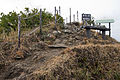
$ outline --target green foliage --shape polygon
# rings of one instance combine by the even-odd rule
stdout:
[[[94,18],[93,16],[92,19],[89,21],[86,22],[90,25],[92,25],[90,24],[95,25]]]
[[[36,14],[37,12],[38,14],[38,9],[35,9],[35,8],[30,11],[29,8],[25,8],[25,10],[24,11],[26,12],[24,12],[20,11],[20,14],[22,19],[21,20],[21,24],[23,29],[26,28],[31,28],[35,26],[38,26],[39,24],[39,14],[33,17],[27,19],[23,19],[29,17]]]
[[[18,20],[18,15],[21,15],[21,28],[24,29],[29,28],[33,28],[37,26],[39,26],[40,20],[40,15],[39,10],[35,8],[30,10],[30,9],[26,7],[24,10],[25,11],[20,11],[20,13],[16,13],[15,11],[10,12],[7,14],[1,13],[0,16],[1,16],[0,19],[0,33],[2,33],[4,29],[4,32],[8,34],[12,31],[16,31],[17,30]],[[49,23],[54,21],[54,16],[50,13],[45,11],[47,10],[45,8],[42,12],[42,25],[44,25],[49,24]],[[63,23],[63,18],[61,16],[57,15],[57,19],[59,19],[58,22],[59,23]],[[34,14],[38,13],[37,15]],[[26,18],[27,18],[29,19],[23,19]],[[31,17],[32,18],[28,18],[29,17]],[[36,15],[34,16],[32,15]],[[32,17],[30,16],[32,16],[34,17]]]
[[[95,24],[94,20],[91,20],[89,21],[86,22],[90,25],[93,24],[94,25]]]
[[[6,15],[3,13],[1,13],[2,18],[1,16],[0,19],[1,20],[0,23],[0,29],[3,29],[4,29],[4,30],[8,35],[10,31],[11,33],[11,29],[12,30],[16,31],[17,23],[18,17],[17,19],[18,14],[17,13],[13,11],[14,12],[8,12],[10,13]],[[0,30],[1,31],[3,30]]]
[[[115,73],[114,75],[114,79],[116,80],[120,80],[120,73]]]

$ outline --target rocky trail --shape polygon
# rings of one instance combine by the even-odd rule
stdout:
[[[51,33],[45,33],[48,34],[43,36],[44,40],[42,41],[40,37],[39,39],[38,33],[34,34],[31,35],[24,38],[23,37],[22,44],[22,48],[18,50],[16,50],[16,44],[13,42],[6,43],[2,42],[0,43],[2,46],[0,47],[1,55],[2,55],[1,58],[0,63],[1,61],[0,68],[0,80],[54,80],[59,78],[46,78],[42,73],[44,74],[44,72],[47,73],[50,67],[54,68],[53,66],[57,64],[59,67],[59,65],[64,63],[69,57],[68,56],[66,57],[63,55],[61,54],[65,53],[66,50],[70,50],[72,47],[80,45],[87,45],[91,44],[96,45],[96,44],[101,45],[111,45],[120,44],[115,40],[106,36],[107,40],[103,40],[101,36],[101,34],[97,33],[94,31],[92,31],[91,39],[87,39],[86,36],[85,30],[78,27],[74,25],[72,27],[68,25],[65,25],[65,28],[59,31],[60,32],[55,31],[49,32]],[[34,74],[38,74],[36,73],[40,73],[42,74],[40,75],[35,76]],[[71,51],[70,52],[72,55]],[[71,80],[73,79],[68,79]],[[58,74],[57,72],[56,74]],[[64,80],[66,80],[65,78]]]
[[[4,71],[6,72],[2,74],[1,78],[1,80],[3,76],[4,77],[3,80],[4,78],[7,79],[14,79],[12,78],[18,79],[24,77],[27,73],[27,75],[31,73],[35,70],[40,68],[41,66],[45,65],[45,62],[50,60],[52,58],[59,55],[63,49],[50,49],[46,50],[40,51],[35,51],[32,55],[24,60],[17,61],[13,63],[8,67],[6,68],[9,68]],[[4,76],[2,75],[6,75]]]

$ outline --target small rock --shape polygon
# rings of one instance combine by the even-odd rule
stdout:
[[[53,34],[57,34],[58,32],[57,31],[53,31]]]
[[[70,30],[64,30],[64,33],[67,33],[71,34],[73,32]]]
[[[67,43],[68,40],[63,40],[63,43]]]
[[[59,33],[60,35],[61,31],[53,31],[53,34],[58,34]]]
[[[56,43],[60,43],[62,41],[60,39],[56,39],[55,42]]]
[[[80,36],[76,36],[75,38],[76,40],[80,40]]]
[[[69,26],[68,25],[64,25],[64,28],[67,29],[68,29]]]
[[[59,34],[61,34],[61,31],[58,31]]]

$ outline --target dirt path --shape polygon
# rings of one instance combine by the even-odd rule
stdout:
[[[0,76],[0,78],[4,80],[4,79],[8,79],[12,80],[18,78],[19,77],[20,78],[26,76],[31,73],[35,70],[40,68],[42,66],[46,64],[44,63],[50,60],[50,59],[56,56],[60,55],[60,53],[65,49],[61,48],[54,49],[49,48],[45,50],[36,51],[33,53],[32,54],[32,55],[24,60],[19,60],[15,62],[10,64],[7,68],[5,72],[3,72]]]

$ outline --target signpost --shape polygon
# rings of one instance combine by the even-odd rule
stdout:
[[[90,21],[91,19],[91,14],[84,14],[83,12],[82,16],[82,20],[85,21]]]
[[[83,12],[82,17],[83,25],[84,23],[86,27],[87,25],[87,21],[90,21],[91,19],[91,14],[84,14]]]
[[[98,24],[105,23],[109,23],[109,37],[111,37],[111,23],[114,23],[114,19],[104,19],[102,20],[96,20],[97,25]]]
[[[103,19],[101,20],[96,20],[96,23],[114,23],[114,19]]]

